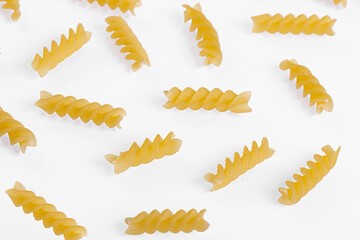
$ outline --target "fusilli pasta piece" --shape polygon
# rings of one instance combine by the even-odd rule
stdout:
[[[25,188],[20,182],[16,182],[13,188],[6,191],[6,192],[16,207],[22,207],[25,214],[33,213],[34,218],[38,221],[42,220],[45,228],[49,228],[52,227],[55,235],[63,235],[66,240],[78,240],[82,238],[87,235],[87,231],[83,226],[79,226],[74,219],[68,217],[62,212],[58,211],[54,205],[47,203],[45,199],[41,197],[36,196],[34,192],[25,189]]]
[[[244,92],[238,95],[230,90],[223,92],[220,89],[216,88],[210,91],[203,87],[196,91],[190,88],[186,88],[182,91],[176,87],[174,87],[168,91],[164,91],[164,94],[167,96],[168,100],[163,107],[168,109],[175,108],[182,110],[189,108],[195,110],[202,108],[206,110],[211,110],[215,109],[221,112],[230,111],[234,113],[244,113],[253,111],[248,105],[251,95],[251,91]]]
[[[106,21],[109,25],[106,30],[108,32],[112,32],[111,37],[113,39],[117,39],[115,44],[119,46],[123,46],[120,52],[124,53],[128,53],[125,58],[127,60],[132,60],[136,61],[132,65],[133,71],[137,71],[143,64],[150,66],[150,62],[147,54],[145,50],[142,45],[124,19],[120,16],[111,16],[106,18]]]
[[[225,167],[218,163],[217,171],[216,175],[211,173],[205,175],[205,180],[213,184],[211,191],[215,191],[225,187],[249,170],[253,168],[258,164],[269,158],[273,155],[275,151],[269,147],[268,138],[264,137],[260,146],[253,140],[251,152],[245,145],[242,156],[237,152],[235,153],[233,162],[228,158],[226,158],[225,163]]]
[[[139,235],[145,233],[152,234],[158,231],[162,233],[172,232],[173,233],[177,233],[181,231],[187,233],[194,231],[203,232],[208,229],[209,223],[204,219],[205,209],[199,212],[197,210],[193,209],[187,212],[183,210],[180,210],[174,214],[168,209],[167,209],[160,213],[157,209],[149,213],[145,212],[140,213],[136,217],[132,218],[126,218],[125,221],[128,225],[128,227],[125,233],[133,235]]]
[[[37,144],[36,138],[32,131],[24,127],[25,126],[18,121],[13,118],[10,114],[6,112],[0,107],[0,137],[4,135],[4,134],[8,134],[11,146],[16,144],[18,143],[22,152],[25,153],[27,145],[28,146],[36,146]]]
[[[121,108],[114,108],[108,104],[102,105],[96,102],[91,103],[84,99],[77,99],[72,96],[63,97],[65,96],[59,94],[53,95],[46,91],[41,91],[40,95],[40,99],[34,104],[49,114],[55,113],[61,117],[68,115],[73,119],[79,118],[86,123],[90,121],[94,122],[98,126],[104,123],[109,127],[112,128],[116,126],[120,129],[120,122],[126,114],[125,110]]]
[[[272,34],[279,32],[279,33],[284,34],[290,33],[294,34],[298,34],[303,33],[307,35],[313,34],[320,35],[326,35],[332,36],[335,34],[332,28],[336,21],[336,19],[332,19],[328,16],[324,16],[324,17],[320,19],[315,15],[313,15],[308,18],[303,14],[296,17],[292,14],[287,15],[284,17],[279,14],[272,16],[268,14],[261,15],[252,17],[254,23],[253,32],[255,33],[259,33],[267,31]]]
[[[97,2],[102,8],[104,5],[108,5],[112,10],[116,10],[114,9],[118,8],[124,13],[128,11],[130,11],[134,16],[135,14],[134,8],[141,6],[142,4],[140,0],[86,0],[90,3]]]
[[[119,174],[125,171],[131,167],[135,167],[141,164],[147,164],[153,161],[153,160],[162,158],[165,156],[169,156],[174,154],[179,151],[182,143],[180,139],[175,138],[175,134],[171,132],[164,139],[158,134],[155,138],[153,142],[147,138],[144,142],[140,148],[137,143],[133,143],[129,150],[125,152],[121,152],[119,156],[113,154],[109,154],[105,155],[106,160],[114,165],[114,170],[115,174]]]
[[[50,53],[46,47],[43,48],[43,58],[37,53],[35,57],[31,65],[32,65],[33,69],[37,71],[40,77],[44,77],[50,70],[56,67],[59,63],[63,61],[77,51],[85,44],[90,40],[91,36],[91,32],[86,32],[82,24],[78,24],[76,34],[73,29],[69,29],[69,35],[68,39],[63,35],[61,35],[61,40],[59,45],[53,40]]]
[[[11,17],[11,18],[13,21],[17,21],[20,17],[21,13],[20,11],[20,7],[19,0],[0,0],[0,4],[1,2],[5,2],[2,7],[4,9],[14,10],[13,11]]]
[[[204,64],[207,65],[213,64],[216,66],[220,66],[222,59],[222,53],[220,48],[220,44],[218,35],[215,29],[208,19],[205,16],[202,12],[200,4],[199,3],[192,7],[188,5],[184,4],[183,6],[185,9],[184,15],[185,19],[185,23],[191,20],[191,25],[190,30],[191,32],[197,30],[196,40],[200,40],[198,47],[202,49],[199,56],[206,57]]]
[[[347,3],[347,0],[333,0],[334,4],[337,5],[341,3],[343,7],[346,7]]]
[[[313,75],[309,69],[304,66],[297,64],[297,62],[294,58],[293,60],[285,60],[281,62],[280,67],[281,70],[286,70],[290,69],[290,80],[297,78],[296,85],[296,89],[303,87],[303,98],[310,94],[310,106],[317,105],[316,108],[318,114],[322,113],[323,110],[330,112],[332,112],[333,108],[333,101],[330,95],[326,91],[324,87],[320,84],[317,78]]]
[[[303,175],[294,174],[293,176],[296,182],[290,181],[286,181],[287,188],[279,188],[279,192],[283,195],[278,199],[279,203],[286,205],[291,205],[295,204],[310,191],[324,178],[335,165],[337,161],[338,155],[340,151],[341,147],[334,151],[331,146],[327,145],[321,149],[326,154],[322,156],[315,153],[314,157],[315,161],[308,161],[306,165],[310,168],[301,168],[300,171]]]

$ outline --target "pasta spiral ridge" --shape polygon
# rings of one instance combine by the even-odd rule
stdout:
[[[234,113],[244,113],[253,111],[248,105],[251,95],[251,91],[244,92],[238,95],[230,90],[223,92],[220,89],[216,88],[210,91],[203,87],[196,91],[190,88],[186,88],[182,91],[176,87],[174,87],[168,91],[164,91],[164,94],[167,96],[168,100],[163,107],[168,109],[175,108],[182,110],[189,108],[195,110],[202,108],[206,110],[211,110],[215,109],[221,112],[230,111]]]
[[[202,232],[208,229],[209,223],[204,219],[205,209],[199,212],[197,210],[193,209],[187,212],[183,210],[180,210],[174,214],[168,209],[167,209],[160,213],[158,210],[154,210],[149,213],[145,212],[140,213],[136,217],[132,218],[126,218],[125,221],[128,225],[128,228],[125,233],[133,235],[137,235],[145,233],[152,234],[158,231],[162,233],[170,232],[177,233],[181,231],[187,233],[194,231]]]
[[[208,19],[205,16],[202,12],[200,4],[198,3],[193,7],[189,7],[191,6],[185,4],[182,6],[186,9],[184,13],[185,23],[191,20],[191,25],[190,30],[191,32],[197,30],[196,40],[200,40],[198,47],[202,49],[199,56],[206,57],[204,64],[207,65],[213,64],[216,66],[220,66],[222,59],[222,53],[220,48],[220,44],[218,35],[215,29]]]
[[[16,144],[18,143],[22,152],[25,153],[27,145],[28,146],[36,146],[37,144],[36,138],[32,131],[28,130],[30,129],[25,128],[23,124],[13,118],[10,114],[6,112],[0,107],[0,137],[6,134],[8,134],[11,146]]]
[[[13,188],[6,191],[6,192],[16,207],[22,207],[25,214],[33,213],[34,218],[38,221],[42,220],[45,228],[49,228],[52,227],[55,235],[63,235],[66,240],[78,240],[87,235],[87,231],[83,226],[79,226],[75,220],[66,216],[63,212],[58,211],[54,205],[47,203],[45,199],[41,197],[36,196],[34,192],[25,189],[25,188],[20,182],[16,182]]]
[[[79,118],[86,123],[90,121],[94,122],[98,126],[104,123],[109,127],[112,128],[116,126],[120,129],[120,122],[126,114],[125,110],[121,108],[114,108],[108,104],[102,105],[96,102],[91,103],[84,99],[77,99],[72,96],[63,97],[65,96],[59,94],[53,95],[46,91],[41,91],[40,95],[40,99],[34,105],[40,108],[49,114],[55,113],[61,117],[68,115],[73,119]]]
[[[314,157],[315,161],[308,161],[306,165],[310,168],[301,168],[300,171],[303,175],[294,174],[293,176],[296,182],[290,181],[286,181],[287,188],[279,188],[279,192],[283,195],[278,199],[279,203],[286,205],[291,205],[295,204],[310,191],[324,178],[335,165],[337,161],[338,155],[342,147],[339,147],[335,152],[330,145],[326,145],[321,150],[326,154],[322,156],[315,153]]]
[[[140,42],[136,36],[126,22],[121,16],[111,16],[106,18],[106,21],[109,25],[106,30],[108,32],[112,32],[111,37],[113,39],[117,39],[115,44],[119,46],[123,46],[120,52],[124,53],[128,53],[125,58],[127,60],[132,60],[136,61],[132,65],[133,71],[137,71],[143,64],[150,66],[149,58],[145,50]]]
[[[285,60],[281,62],[280,67],[281,70],[286,70],[290,69],[290,80],[297,78],[296,89],[303,87],[303,98],[310,94],[310,106],[317,105],[316,110],[319,115],[324,110],[332,113],[333,107],[333,101],[330,95],[326,91],[324,87],[320,84],[318,79],[313,75],[309,69],[301,65],[299,65],[295,59],[291,60]]]
[[[124,13],[128,11],[130,11],[134,16],[135,14],[134,8],[141,6],[142,4],[140,0],[86,0],[90,3],[94,3],[96,1],[102,8],[104,5],[108,5],[110,8],[110,9],[114,10],[117,8],[118,8]]]
[[[336,21],[336,19],[332,19],[328,16],[325,16],[319,20],[319,16],[313,15],[308,18],[303,14],[296,17],[292,14],[287,15],[284,17],[279,14],[272,16],[268,14],[261,15],[252,17],[254,23],[253,32],[256,33],[260,33],[266,31],[272,34],[279,32],[279,33],[284,34],[290,33],[294,34],[298,34],[303,33],[307,35],[314,34],[318,35],[322,35],[326,34],[332,36],[335,34],[332,28]]]
[[[162,158],[165,156],[169,156],[174,154],[179,151],[182,143],[180,139],[175,138],[175,134],[171,131],[164,139],[158,134],[152,142],[147,138],[144,142],[140,148],[137,143],[133,143],[129,150],[125,152],[121,152],[119,156],[113,154],[109,154],[105,155],[106,160],[114,165],[114,170],[115,174],[119,174],[125,171],[131,167],[135,167],[141,164],[147,164],[153,161],[153,160]]]
[[[215,191],[225,187],[249,170],[253,168],[258,164],[269,158],[273,155],[275,151],[269,147],[268,138],[264,137],[260,146],[253,140],[251,152],[246,146],[244,148],[242,158],[238,152],[235,153],[233,162],[228,158],[226,158],[225,163],[225,168],[220,164],[218,164],[216,175],[211,173],[205,175],[205,180],[213,184],[211,191]]]
[[[347,0],[333,0],[333,1],[335,5],[339,5],[341,3],[343,7],[346,7],[347,3]]]
[[[43,49],[43,58],[37,53],[35,57],[31,64],[33,69],[37,71],[40,77],[44,77],[50,70],[55,68],[59,63],[63,61],[81,48],[85,44],[89,41],[91,37],[91,33],[85,31],[82,24],[78,24],[76,34],[73,29],[69,29],[69,35],[68,39],[63,35],[61,35],[61,40],[59,45],[54,41],[52,41],[51,52],[45,46]]]
[[[0,0],[0,2],[4,1],[5,2],[2,7],[4,9],[14,10],[13,11],[11,15],[11,19],[14,21],[17,21],[20,17],[21,16],[19,0]]]

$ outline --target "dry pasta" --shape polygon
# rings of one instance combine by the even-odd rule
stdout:
[[[339,5],[337,4],[342,4],[343,7],[346,7],[347,3],[347,0],[333,0],[334,4]]]
[[[90,3],[94,3],[96,1],[101,7],[105,5],[107,5],[113,10],[117,8],[118,8],[124,13],[128,11],[130,11],[134,16],[135,14],[134,8],[141,6],[142,4],[140,0],[86,0]]]
[[[20,17],[21,13],[20,11],[20,7],[19,0],[0,0],[0,4],[1,2],[5,2],[2,7],[4,9],[8,9],[13,11],[11,17],[11,18],[13,21],[17,21]]]

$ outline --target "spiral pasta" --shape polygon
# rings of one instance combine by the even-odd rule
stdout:
[[[132,65],[133,71],[137,71],[143,64],[150,66],[150,62],[147,54],[145,50],[142,45],[124,19],[120,16],[111,16],[106,18],[106,21],[109,25],[106,30],[108,32],[113,32],[110,37],[113,39],[117,39],[115,44],[119,46],[123,46],[120,52],[124,53],[128,53],[125,58],[127,60],[132,60],[136,61]]]
[[[174,154],[179,151],[182,143],[180,139],[175,138],[175,134],[171,132],[164,139],[158,134],[152,142],[147,138],[144,142],[140,148],[137,143],[133,143],[129,150],[125,152],[121,152],[119,156],[113,154],[109,154],[105,155],[106,160],[114,165],[114,170],[115,174],[119,174],[125,171],[131,167],[135,167],[141,164],[147,164],[153,161],[153,160],[162,158],[165,156],[169,156]]]
[[[290,33],[294,34],[298,34],[303,33],[307,35],[313,34],[320,35],[326,35],[332,36],[335,34],[332,28],[336,21],[336,19],[332,19],[328,16],[324,16],[323,18],[319,19],[317,15],[313,15],[308,18],[303,14],[296,17],[292,14],[287,15],[284,17],[279,14],[272,16],[268,14],[261,15],[252,17],[254,23],[253,32],[256,33],[260,33],[266,31],[272,34],[279,32],[279,33],[284,34]]]
[[[320,84],[317,78],[313,75],[309,69],[301,65],[297,64],[297,62],[294,58],[293,60],[285,60],[281,62],[280,67],[281,70],[286,70],[290,69],[290,80],[297,78],[296,89],[303,87],[303,98],[310,94],[310,106],[317,105],[316,108],[318,114],[322,113],[323,110],[330,112],[332,112],[333,108],[333,101],[330,95],[326,91],[324,87]]]
[[[310,191],[324,178],[335,165],[337,161],[338,155],[340,151],[341,147],[334,151],[331,146],[327,145],[321,149],[326,154],[322,156],[315,153],[314,157],[315,161],[308,161],[306,165],[310,168],[301,168],[300,171],[303,175],[294,174],[293,176],[296,182],[290,181],[286,181],[287,188],[279,188],[279,192],[283,195],[278,199],[279,203],[286,205],[291,205],[295,204]]]
[[[19,0],[0,0],[0,2],[5,2],[2,7],[4,9],[14,10],[13,11],[11,17],[11,18],[13,21],[17,21],[20,17],[21,16]]]
[[[134,16],[135,14],[134,9],[137,7],[141,6],[142,4],[140,0],[86,0],[90,3],[94,3],[95,1],[102,7],[105,5],[107,5],[113,10],[117,8],[118,8],[124,13],[128,11],[130,11]]]
[[[172,232],[173,233],[177,233],[181,231],[187,233],[194,231],[203,232],[208,229],[209,223],[204,220],[205,209],[199,212],[197,210],[193,209],[187,212],[183,210],[180,210],[174,214],[168,209],[167,209],[160,213],[158,210],[154,210],[149,213],[145,212],[140,213],[136,217],[132,218],[126,218],[125,221],[128,225],[128,227],[125,233],[133,235],[139,235],[145,233],[152,234],[158,231],[162,233]]]
[[[47,203],[45,199],[41,197],[36,196],[34,192],[25,189],[25,188],[20,182],[16,182],[13,188],[6,191],[6,192],[16,207],[22,207],[25,214],[33,213],[34,218],[38,221],[42,220],[45,228],[49,228],[52,227],[55,235],[63,235],[66,240],[78,240],[87,235],[87,231],[83,226],[79,226],[74,219],[68,218],[63,212],[59,212],[54,205]]]
[[[120,122],[126,114],[125,110],[121,108],[114,108],[108,104],[102,105],[96,102],[89,103],[86,99],[77,99],[72,96],[63,97],[65,96],[59,94],[53,95],[46,91],[41,91],[40,95],[40,99],[34,104],[49,114],[57,113],[58,116],[63,117],[68,114],[73,120],[79,118],[86,123],[90,121],[94,122],[98,126],[104,123],[109,127],[112,128],[116,126],[120,128]]]
[[[82,24],[78,24],[76,34],[73,29],[69,29],[69,35],[68,39],[63,35],[61,35],[61,40],[59,45],[53,40],[50,53],[46,47],[43,48],[43,58],[37,53],[35,57],[31,64],[33,69],[37,71],[40,77],[44,77],[50,70],[56,67],[59,63],[63,61],[77,51],[85,44],[89,41],[91,37],[91,33],[85,31]]]
[[[28,146],[36,146],[37,144],[36,138],[32,131],[24,127],[25,126],[18,121],[13,118],[10,114],[6,112],[0,107],[0,137],[4,135],[4,134],[8,134],[11,146],[16,144],[18,143],[22,152],[25,153],[27,145]]]
[[[202,12],[200,4],[199,3],[192,7],[188,5],[184,4],[183,6],[185,9],[184,15],[185,19],[185,23],[191,20],[191,25],[190,30],[191,32],[197,30],[196,40],[200,40],[198,47],[202,49],[199,56],[206,57],[204,64],[207,65],[213,64],[216,66],[220,66],[222,59],[222,53],[220,48],[220,44],[218,35],[215,29],[208,19],[205,16]]]
[[[347,3],[347,0],[333,0],[334,4],[337,5],[341,3],[343,7],[346,7]]]
[[[164,91],[164,94],[167,96],[168,100],[163,107],[168,109],[175,108],[182,110],[189,108],[195,110],[202,108],[206,110],[211,110],[215,109],[221,112],[230,111],[234,113],[244,113],[253,111],[248,105],[251,95],[251,91],[245,92],[238,95],[230,90],[223,92],[220,89],[216,88],[210,91],[203,87],[196,91],[190,88],[186,88],[182,91],[176,87],[174,87],[168,91]]]
[[[228,158],[226,158],[225,163],[225,168],[220,164],[218,164],[216,175],[211,173],[205,175],[205,180],[213,184],[211,191],[215,191],[225,187],[249,170],[253,168],[258,164],[269,158],[273,155],[275,151],[269,147],[268,138],[264,137],[260,146],[253,140],[251,152],[246,146],[244,148],[242,158],[238,152],[235,153],[233,162]]]

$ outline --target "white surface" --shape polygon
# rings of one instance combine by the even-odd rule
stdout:
[[[22,16],[17,23],[10,22],[10,11],[0,9],[0,105],[36,134],[38,147],[28,148],[26,154],[21,154],[17,146],[9,147],[8,136],[0,137],[0,239],[63,239],[54,235],[51,229],[45,229],[29,215],[25,215],[20,208],[15,208],[5,192],[17,180],[88,229],[88,240],[143,239],[194,239],[198,240],[213,239],[354,239],[358,234],[360,204],[358,147],[359,143],[359,42],[360,2],[350,0],[346,9],[333,6],[332,1],[303,0],[299,1],[279,0],[229,1],[209,0],[200,2],[205,14],[218,31],[224,58],[220,68],[203,66],[194,34],[189,32],[189,23],[184,24],[182,3],[194,5],[196,1],[143,0],[143,6],[136,9],[136,17],[83,1],[67,0],[22,0],[21,5]],[[32,105],[39,98],[40,89],[122,107],[129,113],[121,123],[123,130],[113,129],[49,115]],[[167,101],[162,92],[174,86],[230,90],[238,93],[249,90],[254,93],[250,101],[253,112],[249,114],[220,113],[216,111],[167,110],[161,107]],[[162,234],[135,236],[126,236],[124,218],[134,216],[143,211],[167,208],[176,211],[180,209],[208,209],[205,218],[212,224],[205,233],[177,234]],[[319,185],[297,204],[289,207],[278,204],[278,189],[311,158],[326,144],[342,147],[337,165]],[[334,28],[336,35],[332,37],[323,36],[252,34],[252,15],[281,13],[330,15],[338,20]],[[216,172],[216,166],[254,140],[259,142],[263,136],[267,136],[271,145],[276,151],[275,155],[244,175],[224,189],[213,193],[209,192],[211,185],[202,178],[207,172]],[[179,153],[127,171],[120,175],[113,175],[113,166],[104,159],[104,154],[126,151],[135,140],[140,144],[148,137],[152,140],[158,132],[164,137],[171,130],[184,142]],[[59,41],[60,35],[75,27],[80,21],[93,35],[89,43],[41,79],[30,65],[32,58],[53,40]],[[308,106],[309,99],[303,99],[301,90],[295,90],[295,83],[288,80],[289,71],[281,71],[277,65],[286,58],[295,58],[314,73],[334,100],[334,112],[317,115],[315,109]],[[124,16],[147,51],[152,65],[133,73],[106,29],[105,17],[119,14]]]

